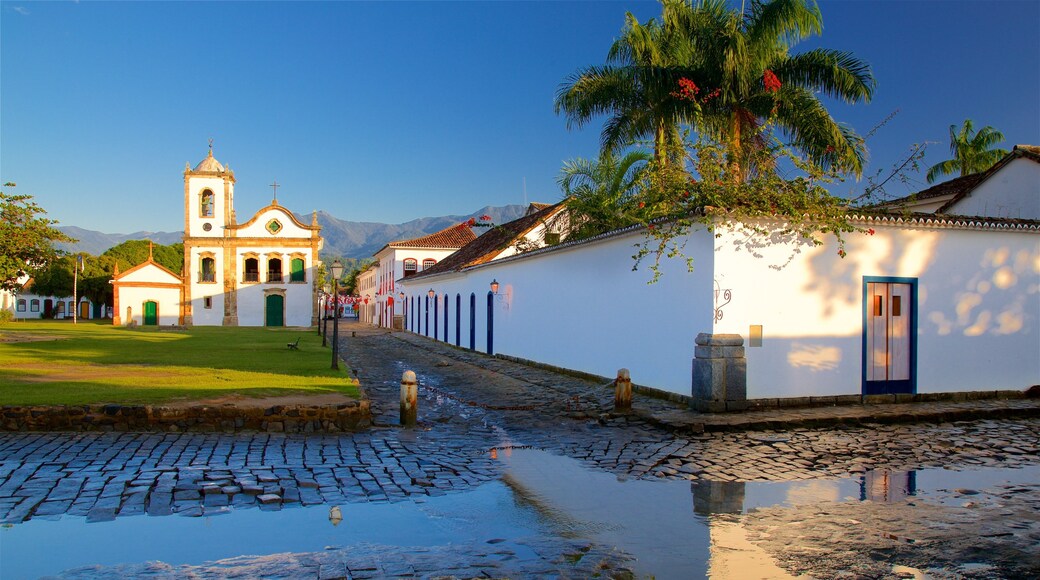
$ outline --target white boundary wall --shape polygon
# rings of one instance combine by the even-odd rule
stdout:
[[[633,382],[689,396],[694,339],[699,332],[736,333],[747,339],[750,325],[763,325],[763,347],[747,347],[749,399],[862,393],[863,276],[918,278],[917,392],[941,392],[1023,388],[1040,383],[1040,235],[1035,231],[1003,231],[991,228],[937,227],[871,223],[876,235],[848,234],[847,258],[838,257],[836,243],[829,237],[823,246],[780,244],[763,245],[739,232],[723,231],[718,239],[703,231],[694,232],[684,251],[694,259],[695,271],[689,274],[683,261],[676,259],[662,261],[663,278],[651,286],[648,267],[632,272],[634,248],[644,237],[637,231],[570,247],[564,246],[486,264],[463,272],[398,281],[398,287],[418,303],[419,333],[424,334],[426,291],[432,287],[438,298],[438,340],[444,340],[443,295],[449,294],[448,341],[455,344],[455,294],[462,295],[461,346],[469,347],[469,295],[476,295],[476,350],[486,352],[486,300],[492,278],[500,282],[499,296],[494,301],[494,352],[610,377],[622,366],[631,369]],[[732,301],[721,308],[723,318],[715,323],[715,280],[721,290],[731,289]],[[433,309],[428,334],[434,335]]]
[[[741,243],[741,234],[727,231],[718,241],[716,277],[722,288],[731,288],[733,294],[713,332],[749,335],[750,324],[763,326],[763,346],[746,348],[749,398],[796,397],[862,393],[863,276],[916,278],[918,282],[917,393],[1025,388],[1040,381],[1040,233],[945,227],[917,227],[871,224],[875,235],[847,234],[847,257],[839,258],[833,237],[820,246],[773,245],[754,249],[757,257]]]

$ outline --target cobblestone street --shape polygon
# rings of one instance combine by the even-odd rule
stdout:
[[[870,470],[910,470],[926,468],[1019,467],[1040,463],[1040,419],[931,423],[720,433],[673,433],[637,415],[607,415],[614,398],[612,388],[567,376],[447,347],[416,336],[368,331],[355,325],[345,325],[341,353],[371,398],[375,428],[348,435],[63,433],[0,434],[0,522],[12,524],[34,519],[83,516],[91,523],[140,514],[203,516],[243,509],[278,510],[296,505],[408,501],[472,489],[501,477],[497,454],[513,448],[528,447],[574,458],[590,468],[610,472],[624,478],[750,482],[799,480],[856,476]],[[407,369],[419,376],[419,427],[409,429],[398,426],[399,377]],[[552,570],[566,547],[540,546],[541,560],[509,569],[517,573]],[[674,404],[637,396],[637,406],[667,412]],[[424,564],[399,575],[426,574],[442,568],[427,557]],[[307,564],[317,571],[331,556]],[[393,575],[384,569],[370,575]],[[352,577],[367,577],[357,569]]]

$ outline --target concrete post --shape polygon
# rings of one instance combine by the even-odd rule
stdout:
[[[407,371],[403,373],[401,382],[400,401],[400,421],[402,425],[415,425],[417,421],[417,381],[415,373],[411,371]]]
[[[630,370],[623,368],[618,370],[615,382],[615,412],[626,412],[631,410],[632,402],[632,392],[630,374]]]
[[[747,408],[746,363],[742,337],[737,334],[719,334],[701,333],[696,336],[695,356],[693,363],[691,408],[703,412],[717,412],[743,410]]]

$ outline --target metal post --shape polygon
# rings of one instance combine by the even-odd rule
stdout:
[[[630,411],[632,404],[632,397],[630,372],[626,367],[618,370],[615,382],[615,411],[620,412]]]
[[[323,328],[324,328],[322,335],[322,347],[327,346],[327,335],[328,317],[329,319],[327,308],[327,306],[324,313],[324,324]]]
[[[339,370],[338,359],[338,279],[334,279],[334,297],[336,301],[336,310],[333,322],[334,327],[333,331],[332,352],[332,358],[331,369],[335,370]]]
[[[411,371],[404,372],[401,380],[400,401],[400,421],[402,425],[415,425],[417,421],[417,381],[415,373]]]

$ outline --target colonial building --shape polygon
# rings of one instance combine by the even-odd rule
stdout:
[[[362,300],[360,320],[389,328],[396,323],[399,328],[403,322],[403,311],[394,303],[395,280],[409,277],[434,266],[439,261],[476,239],[469,222],[464,222],[425,236],[408,240],[390,242],[374,254],[376,262],[358,277],[358,292]]]
[[[174,324],[205,326],[310,326],[318,323],[317,287],[314,278],[322,241],[315,213],[309,225],[303,224],[275,198],[245,223],[239,223],[234,210],[234,172],[216,160],[211,149],[206,157],[193,168],[187,164],[183,173],[185,218],[183,273],[175,274],[150,260],[114,277],[115,324]],[[171,284],[180,284],[175,296]]]
[[[18,279],[19,287],[11,291],[0,290],[0,310],[11,311],[14,319],[37,319],[44,318],[67,319],[73,318],[73,311],[74,300],[72,296],[46,296],[37,294],[33,288],[33,279],[26,274]],[[79,319],[88,319],[103,317],[102,305],[95,306],[86,296],[80,296],[78,315]]]

